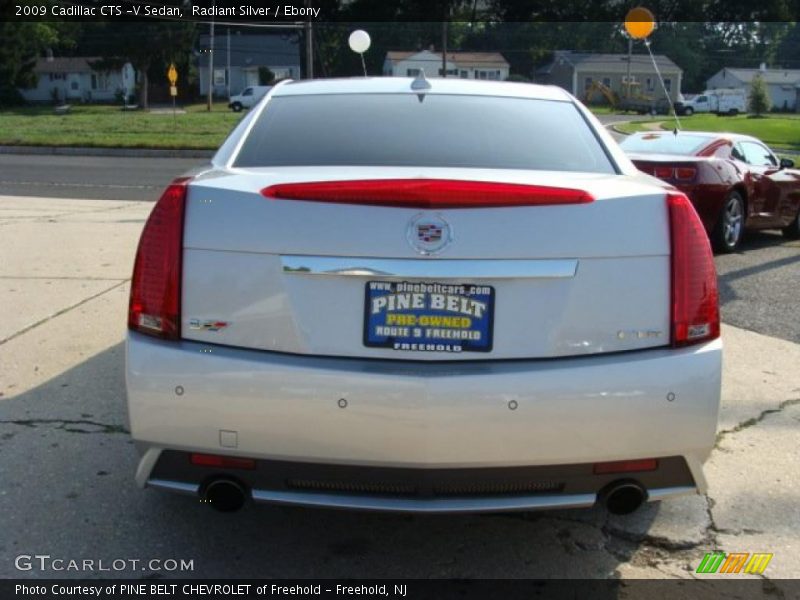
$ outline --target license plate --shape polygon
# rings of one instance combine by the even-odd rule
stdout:
[[[370,347],[378,347],[411,352],[489,352],[492,348],[493,321],[495,292],[493,287],[477,284],[459,284],[428,282],[407,282],[367,281],[365,291],[364,345]]]

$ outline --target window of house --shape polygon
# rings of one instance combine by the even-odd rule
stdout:
[[[654,91],[654,82],[653,78],[649,77],[647,78],[646,79],[646,85],[647,91],[651,92]]]
[[[78,81],[72,81],[70,85],[71,90],[76,91],[79,89],[79,85]]]
[[[91,76],[91,90],[97,90],[104,91],[109,89],[109,77],[107,73],[93,73]]]
[[[593,78],[591,77],[586,77],[584,83],[584,91],[588,91],[590,87],[591,87],[593,82]]]
[[[611,78],[609,77],[604,77],[602,80],[602,84],[606,87],[610,88],[611,84]]]
[[[411,68],[407,69],[406,74],[409,77],[416,77],[419,75],[420,69],[416,68]]]
[[[671,79],[669,78],[665,78],[664,81],[664,85],[667,92],[671,92]]]
[[[468,78],[468,71],[466,70],[461,70],[460,73],[460,78]]]

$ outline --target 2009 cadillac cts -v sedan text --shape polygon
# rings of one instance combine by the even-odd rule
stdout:
[[[140,485],[198,495],[221,510],[236,510],[246,501],[376,510],[436,512],[521,510],[606,504],[613,513],[631,512],[643,502],[705,489],[702,466],[714,443],[721,379],[721,346],[715,269],[704,228],[690,202],[677,190],[637,170],[591,114],[569,94],[552,86],[423,78],[328,80],[278,84],[239,124],[207,167],[172,182],[154,208],[141,237],[132,281],[127,346],[127,387],[131,433],[142,455],[136,478]]]

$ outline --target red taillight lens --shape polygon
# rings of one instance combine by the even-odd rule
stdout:
[[[658,468],[658,459],[641,459],[639,460],[615,461],[614,462],[596,463],[593,468],[594,474],[610,474],[632,472],[638,472],[653,471]]]
[[[180,334],[181,275],[182,243],[186,192],[189,178],[180,178],[169,185],[153,209],[142,232],[137,251],[131,285],[128,324],[130,329],[166,339],[178,339]]]
[[[690,181],[694,179],[697,173],[696,168],[692,167],[679,167],[675,169],[675,178],[679,180]]]
[[[671,192],[666,195],[670,220],[672,253],[671,257],[672,293],[672,345],[678,347],[715,339],[720,335],[717,281],[715,267],[708,237],[701,221],[690,201],[683,193]]]
[[[214,455],[193,453],[191,455],[191,463],[195,465],[202,466],[222,468],[243,469],[251,470],[255,469],[256,464],[254,459]]]
[[[267,198],[321,202],[436,209],[441,208],[468,208],[578,204],[594,202],[594,197],[583,190],[545,186],[472,181],[429,179],[381,179],[294,183],[273,185],[262,190],[262,194]]]
[[[671,167],[658,166],[654,168],[653,173],[655,177],[663,179],[671,179],[673,176],[673,168]]]

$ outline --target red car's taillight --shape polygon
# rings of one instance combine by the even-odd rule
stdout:
[[[667,196],[671,233],[671,278],[672,294],[671,337],[674,348],[716,339],[720,334],[717,278],[710,244],[705,230],[699,217],[687,196],[678,192],[670,192]]]
[[[654,176],[661,179],[672,179],[674,172],[673,167],[669,166],[666,167],[662,166],[655,166],[653,172]]]
[[[180,334],[181,279],[183,230],[186,194],[189,178],[179,178],[170,184],[154,207],[143,230],[137,251],[131,285],[128,321],[129,329],[166,339],[178,339]]]
[[[690,181],[694,179],[697,173],[697,169],[693,167],[675,167],[675,179],[683,181]]]
[[[379,180],[351,180],[278,184],[265,188],[261,192],[266,198],[322,202],[434,209],[556,205],[589,203],[594,201],[594,197],[583,190],[546,186],[474,181],[434,179],[383,179]]]

